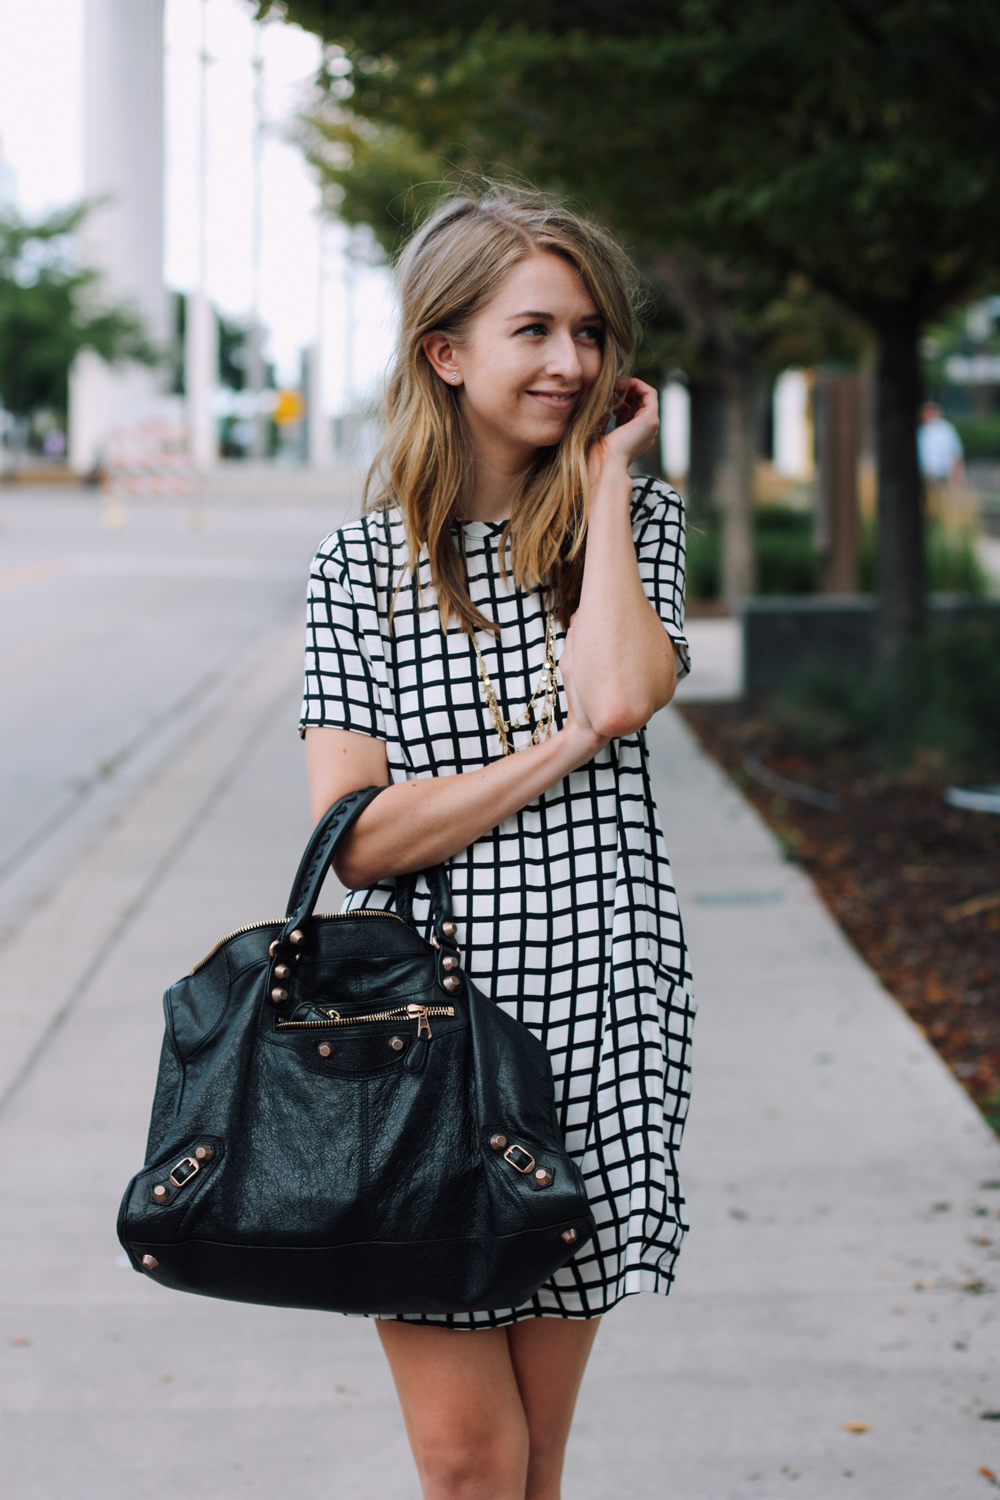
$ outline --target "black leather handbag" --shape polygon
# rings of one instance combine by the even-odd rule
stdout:
[[[397,912],[358,910],[335,916],[313,916],[319,890],[341,838],[380,789],[368,788],[340,799],[317,825],[295,877],[286,922],[256,924],[229,936],[164,996],[166,1027],[145,1163],[124,1192],[117,1232],[134,1268],[169,1288],[239,1301],[356,1313],[439,1313],[520,1306],[596,1232],[579,1170],[566,1153],[556,1123],[550,1057],[540,1040],[481,993],[462,970],[445,870],[429,871],[433,932],[428,942],[412,926],[413,876],[397,883]]]

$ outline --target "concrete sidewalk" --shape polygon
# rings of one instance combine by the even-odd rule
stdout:
[[[802,873],[786,863],[755,814],[698,750],[681,720],[668,711],[651,728],[655,780],[692,946],[700,1006],[692,1115],[682,1157],[693,1226],[671,1298],[631,1298],[605,1319],[579,1406],[564,1487],[565,1500],[737,1500],[781,1496],[941,1500],[989,1493],[979,1465],[1000,1471],[1000,1408],[996,1290],[1000,1277],[1000,1149],[955,1081],[839,933]],[[13,1500],[236,1500],[416,1500],[418,1491],[391,1385],[371,1324],[361,1321],[170,1295],[124,1267],[113,1229],[120,1194],[142,1157],[161,1033],[160,993],[224,933],[246,921],[279,915],[309,825],[301,750],[295,735],[300,654],[299,630],[277,641],[22,932],[8,952],[3,1009],[11,1095],[1,1123],[0,1192],[4,1204],[2,1358],[6,1381],[3,1492]]]

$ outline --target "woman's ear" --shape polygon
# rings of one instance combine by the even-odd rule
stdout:
[[[424,352],[431,366],[443,381],[452,386],[459,386],[462,378],[458,363],[457,351],[445,333],[435,331],[425,337],[422,344]]]

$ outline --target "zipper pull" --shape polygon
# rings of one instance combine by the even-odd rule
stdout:
[[[408,1018],[418,1020],[418,1029],[417,1033],[418,1039],[425,1035],[429,1039],[432,1035],[428,1017],[428,1010],[426,1006],[412,1004],[407,1006]]]
[[[418,1036],[407,1052],[403,1064],[404,1068],[412,1073],[418,1073],[422,1071],[429,1051],[427,1041]]]

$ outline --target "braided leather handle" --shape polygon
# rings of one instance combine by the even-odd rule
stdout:
[[[292,885],[287,908],[286,926],[279,941],[283,947],[291,932],[312,916],[324,880],[340,842],[358,817],[384,788],[368,787],[347,794],[336,802],[318,822],[306,847]]]

